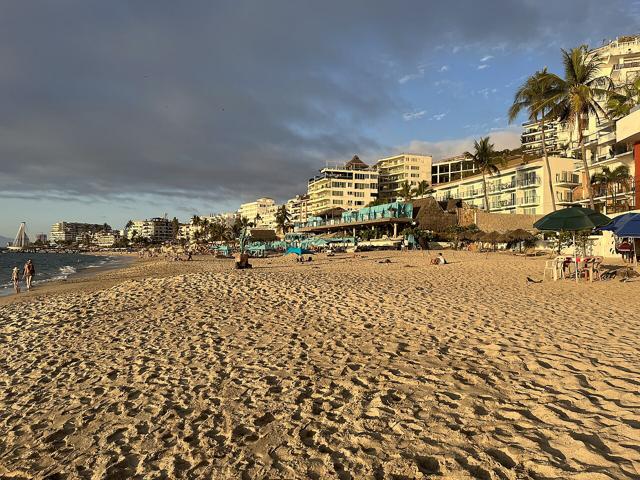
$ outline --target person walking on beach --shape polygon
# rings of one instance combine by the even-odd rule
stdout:
[[[13,270],[12,271],[12,281],[15,293],[17,294],[20,293],[20,272],[18,266],[14,266]]]
[[[30,258],[25,265],[24,267],[23,278],[26,280],[27,290],[30,290],[31,288],[33,276],[35,275],[35,267]]]

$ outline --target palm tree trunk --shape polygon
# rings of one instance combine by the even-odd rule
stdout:
[[[590,172],[587,161],[586,156],[586,149],[584,144],[583,129],[582,121],[579,118],[578,125],[579,130],[578,134],[579,138],[579,143],[581,150],[581,154],[583,166],[586,178],[587,190],[589,201],[590,207],[593,211],[594,209],[593,191],[592,189]]]
[[[489,200],[488,195],[486,181],[486,176],[484,172],[483,173],[483,186],[485,202],[485,208],[488,214],[489,213],[491,212],[489,204]]]
[[[551,174],[551,170],[547,151],[546,144],[545,126],[544,119],[544,110],[543,115],[541,121],[542,141],[542,145],[544,158],[547,174],[548,180],[548,184],[552,202],[552,211],[556,211],[556,203],[555,194],[553,186],[553,182]]]

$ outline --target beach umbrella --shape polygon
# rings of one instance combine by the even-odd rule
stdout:
[[[640,213],[627,213],[614,218],[611,223],[599,228],[599,230],[611,231],[618,237],[624,237],[636,239],[636,238],[640,238]],[[635,246],[635,239],[633,245],[634,265],[637,265],[637,258]]]
[[[590,209],[582,207],[569,207],[550,213],[537,221],[532,225],[540,231],[569,232],[573,232],[574,255],[576,274],[576,282],[578,281],[577,268],[577,249],[575,235],[577,231],[592,230],[610,223],[612,218]]]

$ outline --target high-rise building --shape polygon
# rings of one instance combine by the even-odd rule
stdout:
[[[293,225],[306,223],[308,217],[308,213],[309,195],[296,195],[296,197],[288,200],[285,204],[286,209],[290,216],[290,220]]]
[[[172,240],[173,236],[173,229],[170,221],[166,218],[157,217],[145,220],[133,220],[126,230],[126,235],[128,239],[139,238],[144,238],[152,242],[158,243]]]
[[[79,238],[81,239],[87,235],[92,235],[95,233],[102,231],[111,231],[111,227],[107,224],[94,224],[74,222],[68,222],[62,221],[53,224],[50,233],[50,241],[59,243],[75,241]]]
[[[634,80],[640,76],[640,34],[639,35],[622,36],[597,48],[590,50],[589,55],[597,56],[602,65],[596,76],[606,77],[610,79],[615,90]],[[570,156],[574,158],[579,158],[580,154],[579,138],[576,124],[571,128],[566,122],[548,121],[545,125],[545,137],[548,154],[555,155]],[[587,126],[583,133],[586,144],[594,145],[598,144],[604,152],[614,141],[612,133],[615,126],[612,119],[606,118],[601,113],[599,117],[591,114]],[[541,123],[529,121],[523,124],[522,145],[525,153],[536,155],[542,155],[542,146]],[[601,98],[601,102],[605,108],[606,98]],[[595,152],[595,156],[603,156],[602,152]],[[586,156],[590,157],[592,151],[588,151]],[[602,141],[600,137],[605,137],[607,141]]]
[[[263,197],[252,202],[246,203],[241,205],[238,213],[241,217],[246,218],[255,225],[256,228],[265,229],[276,229],[276,223],[275,218],[277,210],[277,206],[273,198]]]
[[[378,172],[378,195],[381,200],[392,202],[400,198],[400,191],[404,182],[408,182],[412,188],[422,181],[430,182],[432,178],[432,155],[408,154],[403,154],[393,156],[380,159],[375,166]]]
[[[335,208],[350,210],[362,208],[377,198],[378,188],[378,173],[375,169],[370,167],[356,156],[345,164],[328,165],[320,170],[320,174],[308,180],[308,197],[307,210],[309,216],[314,216]]]

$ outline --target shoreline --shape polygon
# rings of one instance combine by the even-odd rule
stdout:
[[[33,288],[30,292],[23,288],[19,294],[16,294],[11,287],[6,287],[6,293],[0,292],[0,306],[12,303],[33,300],[42,296],[58,293],[63,293],[73,290],[73,286],[77,286],[79,290],[84,290],[83,286],[87,285],[100,280],[102,276],[111,272],[123,270],[135,264],[138,259],[135,255],[130,254],[99,252],[101,254],[85,253],[79,255],[90,255],[98,257],[115,257],[110,261],[101,265],[88,265],[81,268],[75,272],[70,274],[65,279],[47,279],[34,282]]]

